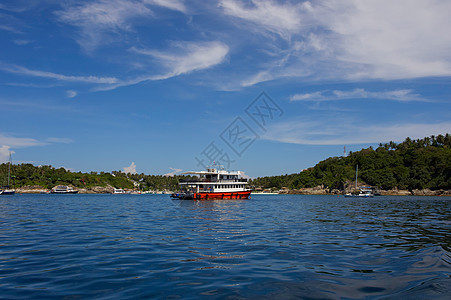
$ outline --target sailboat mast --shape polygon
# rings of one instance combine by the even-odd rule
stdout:
[[[10,182],[10,177],[11,161],[11,152],[9,152],[9,158],[8,173],[8,177],[7,184],[9,188]]]
[[[357,190],[357,185],[358,171],[358,163],[356,166],[356,174],[355,187]]]

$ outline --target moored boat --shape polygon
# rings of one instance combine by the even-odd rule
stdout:
[[[74,194],[78,193],[78,190],[75,190],[71,187],[70,186],[58,185],[51,189],[50,193],[55,194]]]
[[[15,193],[15,189],[3,188],[1,189],[0,190],[0,195],[14,195]]]
[[[113,192],[111,193],[114,194],[129,194],[131,193],[124,190],[125,189],[118,188],[114,188]]]
[[[359,193],[350,193],[344,194],[344,197],[354,197],[367,198],[372,197],[374,196],[372,187],[366,187],[364,186],[359,188]],[[356,165],[356,169],[355,186],[356,191],[358,188],[358,165]]]
[[[243,173],[239,171],[227,171],[222,168],[209,167],[206,171],[193,171],[182,173],[188,175],[194,175],[198,178],[192,180],[180,182],[181,192],[172,194],[170,197],[183,200],[217,200],[248,199],[252,191],[248,186],[247,179],[242,177]]]
[[[11,151],[9,154],[8,171],[7,180],[7,184],[6,186],[0,187],[0,195],[14,195],[15,193],[15,189],[10,188],[11,170],[12,160],[11,155]]]
[[[369,198],[374,196],[374,195],[371,188],[363,187],[361,187],[359,193],[357,194],[348,193],[343,196],[347,197],[358,197]]]

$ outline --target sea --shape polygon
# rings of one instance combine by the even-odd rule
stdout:
[[[253,195],[249,200],[225,200],[209,201],[173,200],[167,195],[17,195],[0,197],[0,299],[401,299],[451,299],[451,197],[382,196],[366,199],[346,198],[340,196],[286,195]]]

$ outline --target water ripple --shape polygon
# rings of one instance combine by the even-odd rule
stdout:
[[[451,199],[443,197],[382,197],[371,199],[352,199],[334,196],[257,195],[246,201],[185,201],[171,200],[165,195],[17,195],[0,198],[0,293],[2,298],[11,299],[93,298],[98,299],[172,298],[176,299],[221,298],[278,299],[307,298],[312,299],[409,298],[446,299],[451,290]]]

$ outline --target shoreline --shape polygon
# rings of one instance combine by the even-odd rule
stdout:
[[[276,192],[274,191],[260,191],[251,193],[254,195],[276,195],[283,194],[316,195],[344,195],[343,191],[335,189],[325,189],[320,186],[313,188],[291,189],[284,189]],[[403,190],[394,189],[390,190],[380,190],[381,196],[451,196],[451,190],[439,190],[421,189],[423,190],[416,189],[411,191],[409,190]],[[95,186],[91,188],[78,189],[78,194],[113,194],[113,189],[110,187],[105,187]],[[37,186],[28,186],[15,189],[17,194],[47,194],[50,190]],[[151,193],[144,192],[140,194],[168,194],[168,191],[155,191]],[[139,191],[127,190],[127,194],[137,194]]]
[[[446,190],[440,189],[436,190],[426,189],[405,190],[395,189],[389,190],[380,190],[380,195],[383,196],[451,196],[451,190]],[[335,189],[326,189],[320,186],[313,188],[289,189],[283,189],[277,192],[256,192],[252,194],[288,194],[311,195],[343,195],[347,192],[341,190]]]

